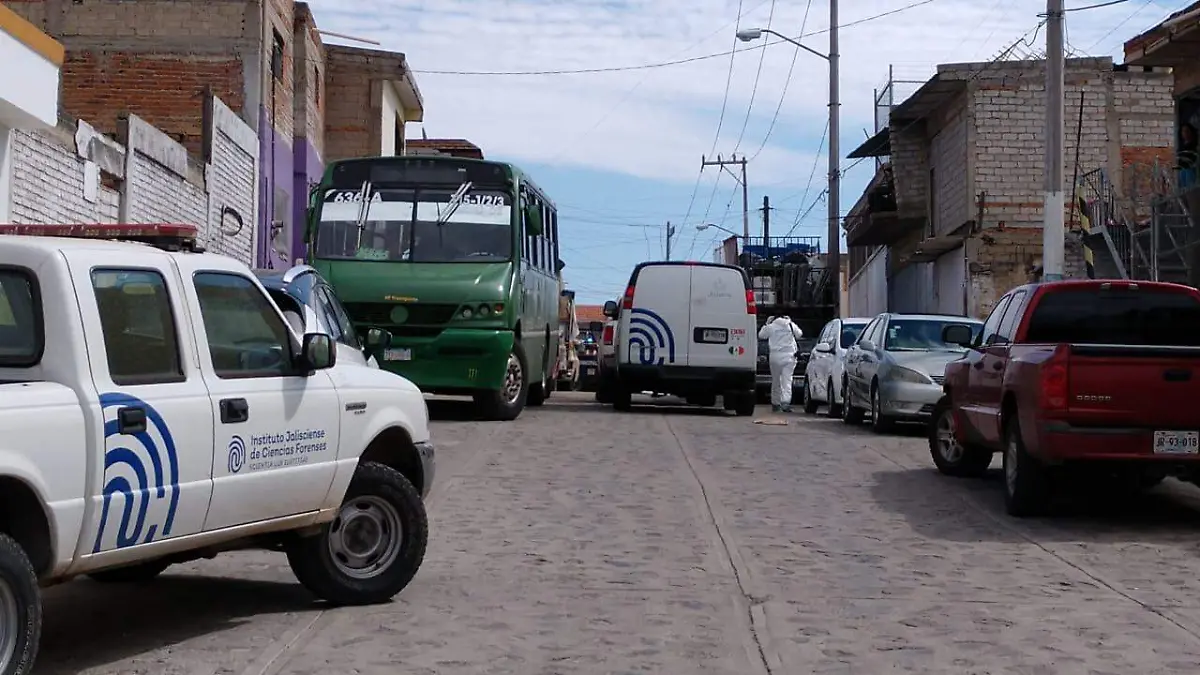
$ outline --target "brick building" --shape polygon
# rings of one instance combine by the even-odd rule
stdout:
[[[406,149],[407,154],[422,155],[446,155],[456,157],[479,159],[484,159],[484,155],[481,149],[473,143],[464,139],[436,139],[423,138],[407,140]]]
[[[890,110],[888,125],[849,156],[880,158],[879,170],[845,221],[851,263],[851,313],[866,314],[877,311],[934,312],[985,316],[1003,292],[1030,279],[1041,265],[1044,146],[1044,60],[942,65],[917,92]],[[1173,127],[1170,74],[1116,67],[1109,58],[1080,58],[1066,61],[1065,191],[1069,196],[1079,178],[1099,170],[1122,185],[1140,167],[1171,159]],[[1083,249],[1079,233],[1068,233],[1066,276],[1084,276]],[[1113,258],[1092,246],[1098,276],[1115,276]]]
[[[303,219],[309,186],[320,178],[329,141],[324,117],[327,98],[326,50],[307,4],[285,0],[5,0],[9,7],[60,41],[67,51],[62,71],[61,109],[69,116],[88,120],[98,131],[116,136],[122,116],[130,112],[174,139],[195,156],[211,150],[204,133],[214,127],[205,120],[212,107],[204,105],[206,92],[219,99],[238,117],[257,131],[258,148],[254,178],[259,195],[253,223],[257,236],[253,263],[270,267],[285,266],[304,254]]]
[[[405,154],[405,123],[423,121],[423,101],[404,54],[336,45],[326,46],[326,89],[330,103],[325,112],[325,127],[327,160],[369,156],[396,156]]]

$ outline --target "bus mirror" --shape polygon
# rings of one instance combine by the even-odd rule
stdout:
[[[543,234],[543,226],[540,211],[536,205],[529,205],[525,207],[525,224],[526,236],[539,236]]]
[[[566,266],[564,261],[557,258],[555,267],[556,273],[561,273]]]

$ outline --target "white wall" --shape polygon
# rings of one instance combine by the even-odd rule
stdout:
[[[10,218],[11,165],[10,159],[11,153],[11,143],[12,133],[9,127],[0,124],[0,223],[9,222]]]
[[[3,68],[3,74],[0,78],[0,122],[12,128],[43,128],[57,124],[58,93],[60,84],[60,72],[57,66],[4,31],[0,29],[0,62]]]
[[[887,265],[887,247],[880,247],[867,262],[850,281],[849,286],[846,317],[872,317],[887,310],[888,292]]]
[[[11,222],[25,224],[97,224],[118,222],[120,194],[99,184],[99,171],[93,157],[91,143],[85,144],[81,152],[70,129],[58,127],[45,131],[14,130],[12,145]]]
[[[404,118],[403,106],[393,84],[385,81],[382,88],[381,143],[380,155],[385,156],[391,156],[395,154],[396,134],[396,124],[398,119],[403,126]]]
[[[965,315],[964,300],[964,288],[966,281],[966,272],[963,248],[961,247],[936,258],[934,265],[934,286],[936,297],[934,309],[937,313],[961,315]]]

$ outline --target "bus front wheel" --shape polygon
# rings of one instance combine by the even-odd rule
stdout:
[[[518,417],[525,405],[529,390],[527,361],[519,343],[515,343],[508,359],[504,377],[500,389],[480,392],[473,398],[484,420],[501,421],[509,421]]]

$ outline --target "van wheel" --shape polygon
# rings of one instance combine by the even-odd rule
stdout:
[[[480,392],[474,396],[475,403],[483,419],[494,421],[509,421],[517,418],[524,408],[530,388],[527,381],[527,370],[525,356],[519,342],[515,342],[508,358],[504,380],[499,390]]]
[[[38,650],[42,625],[42,606],[36,574],[25,552],[17,542],[7,535],[0,534],[0,672],[4,675],[25,675],[31,672]]]
[[[428,523],[425,507],[417,490],[398,470],[375,462],[364,462],[357,469],[336,518],[322,527],[320,534],[297,539],[287,547],[287,559],[298,581],[318,597],[336,605],[363,605],[387,602],[409,584],[423,561],[428,539]]]
[[[168,568],[171,564],[163,560],[152,560],[145,562],[122,567],[98,571],[88,574],[88,578],[101,583],[141,583],[153,580]]]
[[[632,393],[624,387],[618,383],[614,383],[611,392],[611,398],[614,411],[619,412],[630,412],[632,404]]]
[[[754,414],[756,403],[756,392],[751,391],[747,392],[740,392],[735,400],[734,411],[737,416],[750,416]]]

